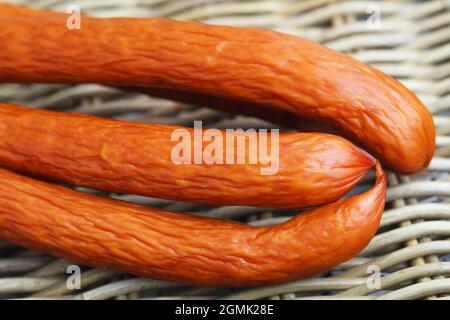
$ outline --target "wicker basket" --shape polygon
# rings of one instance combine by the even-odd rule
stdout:
[[[388,202],[378,234],[359,256],[318,277],[269,287],[248,290],[199,288],[185,286],[169,282],[138,278],[118,271],[82,268],[81,289],[73,290],[67,286],[67,267],[74,263],[0,242],[0,298],[114,299],[187,299],[191,298],[296,299],[449,299],[450,295],[450,247],[450,116],[448,112],[450,108],[450,1],[399,1],[367,2],[320,0],[297,1],[187,0],[80,0],[74,1],[52,0],[22,0],[13,2],[31,6],[63,10],[75,3],[88,13],[97,16],[162,16],[203,21],[207,23],[266,27],[319,41],[330,47],[347,53],[392,75],[416,92],[433,113],[438,133],[436,154],[428,171],[408,177],[388,173]],[[0,84],[0,100],[20,103],[31,106],[147,122],[192,125],[193,120],[201,120],[210,127],[229,128],[263,128],[271,125],[257,119],[227,114],[198,106],[190,106],[137,94],[124,93],[114,89],[97,85],[26,85]],[[259,224],[273,223],[285,216],[291,216],[295,212],[244,207],[230,207],[212,208],[199,205],[127,195],[103,194],[130,201],[134,201],[171,210],[228,218]],[[87,193],[93,191],[79,188]]]

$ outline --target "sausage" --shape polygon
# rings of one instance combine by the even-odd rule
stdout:
[[[367,149],[388,168],[400,173],[412,173],[428,166],[435,148],[435,131],[431,114],[414,94],[393,78],[344,54],[336,52],[311,41],[268,30],[207,25],[193,22],[183,22],[164,19],[143,19],[121,18],[100,19],[83,16],[81,30],[66,29],[66,15],[21,8],[14,14],[15,7],[1,5],[0,10],[0,42],[5,43],[0,53],[0,82],[98,83],[124,87],[140,87],[150,92],[175,93],[208,102],[213,106],[217,100],[224,98],[241,103],[244,114],[259,114],[264,118],[272,118],[271,112],[262,115],[258,106],[271,106],[277,120],[284,111],[304,120],[298,122],[301,128],[305,121],[317,121],[340,132],[358,145]]]
[[[0,104],[0,166],[45,178],[97,189],[216,205],[244,205],[286,208],[295,208],[316,206],[338,200],[360,181],[376,163],[374,158],[348,141],[338,136],[320,133],[298,133],[268,134],[266,138],[256,133],[254,144],[237,137],[245,138],[248,132],[237,132],[232,135],[216,130],[222,138],[223,151],[218,154],[223,163],[206,161],[207,149],[211,142],[202,139],[196,148],[194,140],[197,133],[206,138],[207,130],[121,121],[84,115],[34,109],[8,104]],[[180,139],[173,139],[174,132],[188,132],[190,144],[188,161],[181,163],[174,156],[174,151],[180,143]],[[200,163],[195,163],[195,151],[200,149]],[[266,143],[268,152],[260,153]],[[238,152],[244,161],[238,162]],[[230,154],[234,160],[226,163]],[[257,161],[250,164],[252,158]]]
[[[0,165],[44,177],[111,191],[128,192],[212,204],[236,204],[287,207],[313,206],[337,200],[359,181],[370,168],[376,167],[377,179],[373,188],[362,194],[307,211],[278,226],[266,227],[252,227],[235,222],[189,216],[84,194],[0,169],[0,237],[17,244],[96,267],[115,268],[143,276],[205,286],[257,286],[288,281],[320,273],[352,257],[365,247],[377,230],[385,202],[386,180],[380,164],[372,157],[342,138],[326,134],[290,133],[279,136],[280,157],[279,170],[275,175],[260,175],[262,163],[229,166],[197,164],[175,165],[169,156],[174,147],[171,135],[175,130],[184,130],[193,135],[198,131],[186,128],[132,123],[71,114],[29,109],[0,103]],[[275,74],[294,61],[281,61],[271,65],[257,59],[255,68],[263,74],[261,85],[249,86],[252,66],[244,64],[244,78],[234,84],[228,79],[210,78],[212,85],[201,83],[201,75],[211,67],[221,69],[233,60],[221,64],[216,55],[207,56],[206,63],[219,62],[217,66],[204,65],[204,57],[200,57],[200,73],[184,83],[184,69],[179,79],[154,75],[135,82],[109,75],[109,71],[82,71],[79,79],[63,61],[69,57],[63,55],[55,62],[44,61],[52,55],[49,49],[50,56],[39,53],[35,62],[24,58],[25,68],[14,72],[13,67],[0,63],[0,77],[15,81],[37,81],[58,64],[61,72],[46,76],[53,82],[83,82],[104,72],[100,83],[142,90],[160,96],[173,94],[189,101],[205,101],[227,110],[235,110],[244,107],[247,114],[263,113],[262,118],[298,123],[297,127],[319,120],[371,149],[372,140],[355,135],[340,122],[341,115],[336,112],[337,119],[327,118],[320,104],[328,101],[312,90],[313,94],[296,99],[291,93],[282,91],[277,95],[267,87],[273,79],[259,67],[268,66]],[[202,44],[203,38],[218,37],[225,47],[236,42],[236,30],[162,20],[147,20],[155,29],[150,32],[157,42],[156,29],[180,25],[181,31],[186,32],[188,42],[194,40],[198,31],[199,47],[210,48],[211,39]],[[0,5],[0,25],[46,23],[45,33],[63,21],[63,15],[17,8],[20,18],[8,17],[6,8],[17,10],[12,6]],[[294,38],[266,31],[253,30],[259,45],[265,46],[268,38],[289,49]],[[359,109],[338,110],[351,116],[381,119],[364,103]],[[142,27],[148,22],[132,19],[111,19],[115,23]],[[29,36],[28,30],[14,45],[27,57],[31,50],[22,41]],[[143,66],[149,71],[178,62],[169,60]],[[44,74],[37,75],[31,72],[34,63],[42,58]],[[428,158],[420,164],[409,161],[405,172],[426,167]],[[425,129],[419,135],[434,127],[417,108]],[[94,29],[106,22],[85,17]],[[1,30],[0,39],[11,30]],[[248,29],[243,34],[254,40]],[[252,154],[252,149],[245,147],[246,154]],[[46,50],[45,45],[44,41],[38,47]],[[319,97],[317,104],[310,101]],[[87,62],[79,59],[80,66]],[[187,59],[188,64],[197,60]],[[393,134],[406,129],[402,127]]]
[[[254,227],[239,223],[174,213],[81,193],[62,187],[39,181],[0,169],[0,237],[18,245],[59,256],[85,265],[118,269],[142,276],[204,286],[257,286],[288,281],[320,273],[352,257],[365,247],[377,230],[385,202],[386,179],[379,164],[376,164],[377,181],[371,189],[362,194],[305,212],[280,225],[264,227]]]

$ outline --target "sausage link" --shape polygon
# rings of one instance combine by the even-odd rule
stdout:
[[[307,121],[318,121],[337,130],[357,144],[364,147],[389,168],[401,173],[411,173],[427,167],[434,152],[435,142],[434,124],[430,113],[413,93],[391,77],[348,56],[307,40],[268,30],[207,25],[193,22],[182,22],[164,19],[144,19],[122,18],[101,19],[82,16],[80,30],[69,30],[66,26],[67,15],[0,5],[0,42],[4,44],[0,53],[0,82],[98,83],[119,86],[148,88],[149,92],[172,92],[208,102],[213,106],[218,99],[225,98],[240,102],[244,113],[250,114],[261,113],[258,106],[271,106],[275,114],[275,120],[282,118],[279,112],[287,112]],[[272,118],[270,113],[260,117]],[[210,98],[201,99],[203,95]]]
[[[174,213],[80,193],[66,188],[31,179],[0,168],[0,237],[18,245],[45,252],[90,266],[120,269],[137,275],[205,286],[257,286],[288,281],[320,273],[352,257],[365,247],[377,230],[384,206],[386,183],[381,167],[377,164],[377,181],[371,189],[362,194],[305,212],[280,225],[267,227],[253,227],[239,223]]]
[[[253,144],[246,140],[246,133],[236,133],[231,136],[222,131],[217,131],[223,139],[222,162],[209,164],[201,157],[202,163],[194,163],[194,153],[201,148],[203,157],[211,142],[204,141],[195,148],[195,142],[190,142],[191,162],[181,164],[173,159],[173,153],[180,141],[172,138],[174,132],[181,130],[189,134],[190,141],[206,134],[206,130],[151,124],[143,124],[69,113],[27,108],[8,104],[0,104],[0,165],[17,171],[97,189],[216,205],[249,205],[253,206],[295,208],[316,206],[338,200],[361,180],[375,163],[375,159],[345,139],[333,135],[317,133],[286,133],[278,135],[278,140],[272,140],[272,134],[268,134],[266,139],[256,133]],[[238,153],[245,157],[244,163],[236,164]],[[228,155],[233,155],[234,164],[226,164]],[[262,145],[267,142],[267,153],[261,154]],[[250,159],[257,160],[254,164],[249,163]],[[246,143],[239,145],[239,138]]]

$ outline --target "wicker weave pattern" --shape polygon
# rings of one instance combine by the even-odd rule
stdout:
[[[436,154],[428,171],[408,177],[388,173],[388,203],[379,233],[361,255],[337,267],[323,276],[265,288],[246,290],[196,288],[168,282],[137,278],[117,271],[83,268],[81,291],[68,290],[66,268],[73,263],[0,242],[0,298],[124,299],[148,298],[153,299],[207,298],[340,299],[450,299],[450,249],[450,104],[450,1],[440,0],[418,3],[414,1],[385,1],[381,2],[316,0],[299,1],[157,0],[104,0],[100,1],[20,0],[14,2],[32,6],[50,8],[65,11],[69,5],[75,3],[88,13],[98,16],[163,16],[204,21],[209,23],[266,27],[319,41],[330,47],[347,53],[392,75],[416,92],[433,113],[438,133]],[[205,108],[190,106],[140,95],[126,93],[98,85],[23,85],[7,84],[0,86],[0,100],[16,102],[41,108],[56,109],[145,122],[188,125],[194,120],[203,120],[205,126],[223,128],[267,128],[273,125],[256,119],[222,113]],[[293,212],[244,207],[213,208],[192,204],[133,196],[109,194],[113,197],[178,211],[185,211],[203,215],[243,220],[256,225],[276,223],[288,218]],[[378,269],[382,272],[381,289],[369,285],[373,276],[369,271]],[[379,29],[373,26],[370,16],[381,14]]]

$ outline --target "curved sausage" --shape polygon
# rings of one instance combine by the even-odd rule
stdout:
[[[211,106],[217,99],[228,98],[242,103],[244,113],[254,114],[259,105],[269,105],[277,111],[285,111],[307,121],[318,121],[337,130],[381,160],[384,165],[400,173],[410,173],[426,168],[432,157],[435,145],[435,131],[431,115],[415,95],[393,78],[348,56],[307,40],[268,30],[207,25],[193,22],[183,22],[164,19],[143,19],[121,18],[99,19],[83,16],[81,30],[67,30],[65,15],[21,8],[17,10],[16,18],[12,6],[0,6],[0,42],[5,44],[0,52],[0,82],[36,82],[81,83],[92,82],[120,86],[141,86],[153,91],[186,92],[187,95],[212,97]],[[271,113],[261,116],[270,119]]]
[[[45,252],[91,266],[119,269],[143,276],[205,286],[258,286],[287,281],[320,273],[352,257],[365,247],[377,230],[384,206],[386,183],[381,167],[377,164],[377,180],[372,189],[346,200],[336,202],[302,213],[281,225],[265,227],[253,227],[239,223],[174,213],[80,193],[72,190],[31,179],[0,169],[0,237],[18,245]]]

